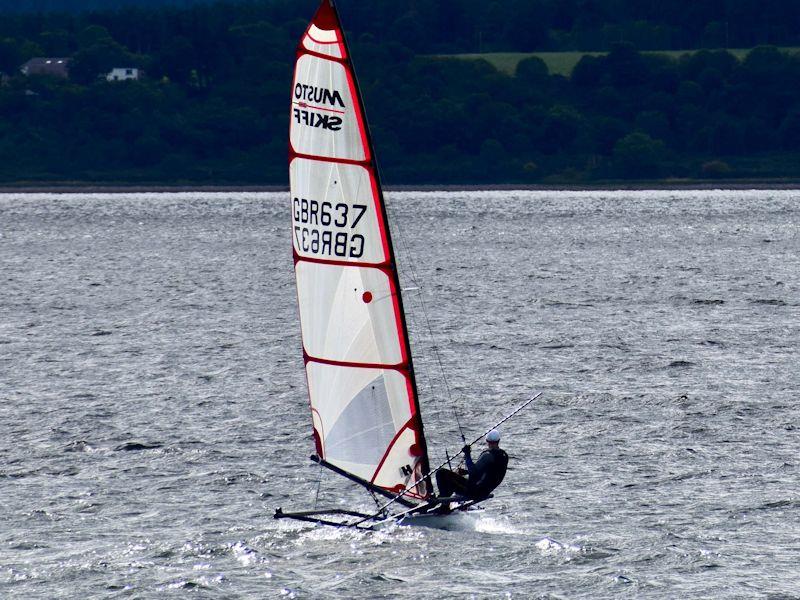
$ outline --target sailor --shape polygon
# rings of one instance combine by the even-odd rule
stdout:
[[[499,446],[500,432],[493,428],[486,436],[487,450],[483,451],[476,462],[472,461],[470,444],[465,445],[462,451],[465,456],[467,479],[462,475],[446,469],[441,469],[435,473],[440,497],[446,497],[457,495],[476,500],[486,498],[502,481],[507,470],[508,456]]]

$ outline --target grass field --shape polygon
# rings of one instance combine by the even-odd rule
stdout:
[[[543,60],[547,66],[550,73],[560,75],[569,76],[581,57],[585,55],[597,56],[607,54],[603,52],[585,52],[571,51],[569,52],[502,53],[465,54],[447,55],[440,55],[443,57],[470,60],[482,59],[487,61],[499,70],[513,76],[520,61],[526,58],[534,56]],[[642,54],[650,54],[665,55],[677,58],[683,55],[697,52],[697,50],[682,50],[680,51],[646,51]],[[728,51],[739,59],[744,58],[751,49],[729,49]],[[800,49],[796,47],[781,48],[782,51],[797,53]]]

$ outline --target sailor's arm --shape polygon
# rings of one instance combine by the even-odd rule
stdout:
[[[471,453],[471,449],[469,443],[463,447],[462,451],[464,455],[465,459],[465,465],[467,470],[470,475],[474,472],[474,464],[472,460]]]

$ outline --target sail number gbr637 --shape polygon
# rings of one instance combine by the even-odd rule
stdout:
[[[294,197],[293,204],[294,236],[297,248],[303,252],[330,257],[357,259],[363,256],[365,248],[364,236],[353,232],[367,210],[367,205],[324,202]]]

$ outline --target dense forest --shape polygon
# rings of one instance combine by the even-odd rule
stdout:
[[[378,0],[370,2],[338,2],[349,35],[381,166],[388,183],[572,183],[619,179],[696,178],[769,178],[800,177],[800,56],[768,44],[800,47],[800,3],[729,0],[660,3],[631,0],[510,0],[503,2],[468,0]],[[136,0],[138,4],[170,4],[163,7],[131,7],[114,10],[69,12],[65,9],[94,8],[93,0],[33,0],[32,5],[64,11],[5,15],[0,22],[0,71],[7,74],[0,86],[0,181],[191,182],[285,184],[289,93],[294,48],[316,6],[316,0],[270,0],[221,3],[157,0]],[[552,75],[538,57],[521,61],[513,77],[499,72],[485,61],[444,58],[437,55],[476,51],[595,50],[605,54],[582,57],[570,76]],[[22,75],[19,67],[28,59],[42,56],[71,58],[69,79]],[[742,61],[723,50],[700,50],[675,58],[639,50],[757,46]],[[103,76],[115,67],[142,67],[147,75],[140,81],[108,82]]]
[[[196,4],[207,2],[214,0],[0,0],[0,13],[33,14],[37,13],[68,12],[74,13],[95,10],[111,10],[130,7],[158,8],[170,6],[179,7],[186,7]]]
[[[553,50],[609,50],[614,42],[629,41],[641,50],[712,48],[748,48],[760,45],[800,46],[800,2],[792,0],[673,0],[658,2],[654,0],[372,0],[339,0],[336,5],[346,18],[346,26],[356,34],[371,33],[405,44],[417,53],[440,53]],[[187,7],[215,2],[211,0],[0,0],[0,13],[42,13],[108,10],[130,7]],[[239,5],[272,6],[271,13],[285,19],[307,19],[317,2],[305,0],[240,0]]]

